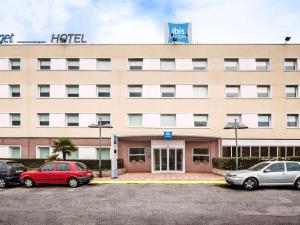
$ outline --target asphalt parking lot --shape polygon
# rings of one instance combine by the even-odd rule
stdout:
[[[12,187],[0,190],[0,225],[31,225],[52,224],[58,225],[62,224],[83,225],[109,224],[147,225],[170,224],[174,225],[197,224],[226,224],[231,225],[274,224],[282,224],[286,225],[293,224],[300,225],[300,192],[291,188],[266,188],[253,191],[248,191],[237,188],[230,188],[226,185],[216,185],[194,184],[185,185],[181,184],[168,185],[164,184],[105,184],[101,185],[88,185],[73,189],[63,186],[44,186],[27,189],[23,187]]]

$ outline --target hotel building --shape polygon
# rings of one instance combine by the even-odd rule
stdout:
[[[235,157],[235,147],[234,130],[225,130],[224,126],[233,124],[236,119],[240,123],[247,125],[248,129],[238,130],[239,157],[300,156],[300,128],[299,124],[300,108],[300,45],[294,44],[159,44],[137,45],[61,44],[12,44],[0,46],[0,158],[45,158],[50,155],[52,142],[61,137],[69,137],[79,149],[68,158],[73,159],[99,159],[99,134],[97,129],[87,127],[93,123],[111,124],[113,129],[102,129],[102,159],[109,159],[110,136],[114,133],[118,138],[118,158],[122,158],[128,172],[207,172],[212,170],[212,158],[223,157]],[[172,131],[172,137],[166,140],[164,136],[164,131]]]

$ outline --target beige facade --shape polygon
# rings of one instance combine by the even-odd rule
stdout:
[[[224,130],[229,114],[240,114],[241,121],[247,125],[250,129],[238,131],[239,138],[246,140],[251,139],[256,146],[255,141],[267,140],[266,146],[272,145],[272,140],[280,140],[279,146],[292,146],[295,156],[298,152],[298,146],[300,146],[300,129],[299,125],[300,103],[299,93],[294,97],[287,97],[287,86],[296,86],[298,93],[300,88],[300,45],[284,44],[273,45],[269,44],[219,45],[97,45],[90,44],[79,45],[0,45],[0,138],[3,144],[7,139],[22,138],[55,138],[59,137],[82,138],[98,138],[98,131],[87,127],[88,123],[96,121],[96,114],[110,114],[110,122],[114,129],[103,129],[103,136],[108,139],[113,132],[119,136],[156,135],[163,135],[164,131],[171,130],[174,135],[208,137],[216,137],[231,140],[235,133],[231,130]],[[79,113],[79,127],[68,127],[64,125],[67,113]],[[65,67],[66,62],[53,59],[80,58],[80,70],[69,70]],[[65,91],[65,85],[79,85],[80,96],[69,98],[59,91]],[[96,90],[96,85],[110,85],[110,97],[100,98],[90,90]],[[20,84],[20,97],[12,97],[4,95],[8,85]],[[129,70],[129,58],[142,58],[144,64],[142,70]],[[143,85],[143,97],[129,97],[129,85]],[[175,97],[161,97],[162,85],[175,85]],[[55,65],[57,69],[40,70],[38,58],[51,58],[51,66]],[[110,59],[110,68],[103,70],[94,67],[95,60],[100,58]],[[226,97],[226,86],[239,85],[239,97],[234,98]],[[195,114],[207,115],[207,126],[201,127],[194,127]],[[129,114],[142,114],[141,125],[136,127],[129,126]],[[175,69],[160,70],[161,59],[175,59]],[[162,127],[162,114],[175,115],[175,125]],[[49,85],[53,88],[50,97],[40,97],[38,85]],[[238,69],[227,71],[224,65],[224,59],[238,59]],[[193,59],[207,59],[207,67],[203,70],[193,70]],[[193,96],[194,85],[207,86],[207,96]],[[22,125],[13,127],[7,120],[11,119],[11,113],[20,113]],[[49,126],[39,126],[38,113],[49,113]],[[12,58],[20,58],[20,70],[10,70],[8,61]],[[269,86],[268,97],[257,97],[256,93],[260,85]],[[256,69],[260,61],[256,59],[267,59],[267,69],[262,71]],[[258,116],[270,115],[269,126],[263,127],[257,125],[261,119],[262,123],[266,119]],[[289,71],[285,68],[289,62],[289,58],[295,61],[295,70]],[[296,124],[290,127],[287,124],[289,114],[291,121],[296,118]],[[167,118],[167,122],[174,118]]]

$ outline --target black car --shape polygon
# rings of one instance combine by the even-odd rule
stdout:
[[[0,160],[0,188],[3,188],[7,186],[11,183],[19,183],[19,177],[22,172],[27,171],[27,170],[23,164],[19,162],[11,160]]]

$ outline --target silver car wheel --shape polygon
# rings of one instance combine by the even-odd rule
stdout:
[[[69,179],[69,183],[68,181],[69,186],[73,188],[77,187],[79,183],[75,178],[73,178]]]
[[[257,183],[255,179],[253,178],[249,178],[245,180],[244,184],[244,188],[248,189],[246,190],[251,190],[256,188],[257,187]]]
[[[0,188],[4,188],[6,185],[6,181],[4,179],[0,178]]]
[[[25,178],[24,183],[25,187],[29,187],[27,188],[33,187],[33,183],[32,179],[28,178]]]
[[[297,183],[297,187],[300,191],[300,179],[298,179]]]

